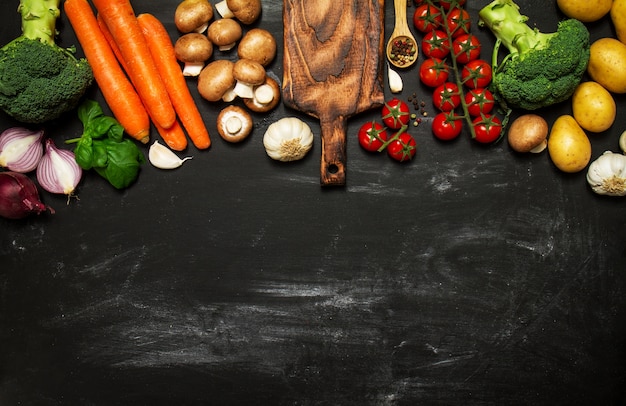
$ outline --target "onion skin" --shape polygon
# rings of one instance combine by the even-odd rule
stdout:
[[[0,135],[0,166],[5,167],[13,172],[26,173],[35,170],[43,154],[42,139],[44,135],[44,131],[34,131],[21,127],[14,127],[6,130]]]
[[[23,174],[15,172],[0,172],[0,216],[9,219],[20,219],[25,218],[33,214],[39,214],[47,210],[54,214],[54,210],[40,201],[38,190],[34,182],[30,178]]]
[[[57,148],[52,139],[48,138],[45,142],[45,153],[36,169],[36,176],[40,186],[45,190],[51,193],[58,194],[72,195],[75,189],[82,177],[82,168],[76,163],[74,152],[64,149]]]

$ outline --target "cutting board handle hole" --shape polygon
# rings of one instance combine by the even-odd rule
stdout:
[[[328,173],[333,174],[337,174],[339,171],[339,167],[335,164],[329,164],[327,168]]]

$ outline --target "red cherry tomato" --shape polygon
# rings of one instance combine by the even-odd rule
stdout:
[[[357,135],[359,143],[366,151],[375,152],[388,140],[388,134],[385,128],[374,120],[364,123],[360,128]]]
[[[413,23],[416,29],[421,32],[425,33],[438,28],[442,24],[443,20],[442,15],[440,11],[436,6],[429,4],[420,4],[416,9],[413,15]]]
[[[461,35],[469,33],[471,28],[471,18],[468,12],[464,9],[460,7],[455,7],[447,13],[446,23],[449,30],[453,38],[455,38]]]
[[[445,141],[455,139],[461,132],[463,125],[463,118],[453,112],[440,112],[434,118],[432,124],[432,131],[434,136],[439,139]]]
[[[488,86],[492,79],[492,70],[491,66],[487,61],[480,59],[476,59],[466,63],[461,72],[461,78],[464,85],[471,89],[484,88]]]
[[[465,93],[465,102],[467,106],[469,114],[474,117],[480,116],[482,112],[482,114],[486,114],[490,113],[493,109],[494,105],[494,96],[489,90],[484,88],[478,89],[473,89]]]
[[[406,132],[402,132],[398,137],[387,146],[387,151],[389,156],[394,159],[400,162],[411,160],[415,156],[416,152],[416,141],[411,135]]]
[[[490,143],[495,141],[501,136],[502,126],[500,119],[496,116],[491,114],[482,114],[472,120],[475,134],[475,140],[480,143]]]
[[[450,82],[446,82],[439,86],[434,90],[433,95],[433,105],[441,111],[451,111],[460,105],[461,101],[460,96],[460,92],[458,86],[454,83]]]
[[[403,125],[407,125],[410,119],[409,108],[407,104],[395,97],[390,100],[386,102],[382,109],[382,119],[384,124],[388,127],[392,129],[400,129]]]
[[[422,52],[425,57],[432,57],[440,59],[444,58],[449,54],[450,50],[448,37],[444,31],[440,30],[432,30],[425,34],[422,40]]]
[[[458,63],[465,64],[472,60],[476,59],[480,56],[481,48],[481,44],[478,38],[474,34],[468,33],[470,34],[464,34],[457,37],[453,40],[452,49],[451,51],[455,56]]]
[[[420,66],[419,74],[421,82],[425,85],[434,88],[442,84],[447,81],[449,74],[449,67],[444,60],[436,58],[429,58],[424,60]]]

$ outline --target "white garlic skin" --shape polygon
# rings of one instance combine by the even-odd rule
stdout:
[[[606,151],[591,163],[588,169],[586,178],[590,186],[594,192],[601,195],[614,196],[626,196],[626,155]]]
[[[188,157],[181,159],[172,151],[169,148],[155,140],[153,144],[150,146],[149,151],[148,157],[151,164],[156,167],[160,169],[174,169],[179,167],[187,160],[192,159],[192,157]]]
[[[397,71],[393,70],[388,64],[388,79],[390,90],[393,93],[400,93],[403,89],[403,82],[401,77]]]
[[[272,159],[285,162],[298,160],[303,158],[307,154],[311,148],[313,143],[313,134],[310,127],[303,121],[295,117],[285,117],[271,124],[267,129],[263,138],[263,143],[267,153]]]

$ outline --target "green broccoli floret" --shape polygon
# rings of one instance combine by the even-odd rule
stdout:
[[[519,6],[511,0],[496,0],[479,11],[480,22],[490,29],[497,39],[493,59],[497,62],[499,45],[503,44],[510,52],[494,69],[493,85],[500,96],[510,107],[531,110],[549,106],[566,100],[572,95],[586,70],[589,59],[590,35],[584,24],[576,19],[567,19],[559,22],[557,31],[552,33],[543,33],[526,25],[527,17],[520,14]]]
[[[86,59],[74,57],[73,50],[59,47],[55,42],[55,25],[60,14],[59,5],[61,0],[21,0],[18,10],[22,18],[22,35],[0,48],[0,108],[17,120],[26,123],[43,123],[57,118],[62,114],[76,107],[81,98],[93,81],[93,72]]]

